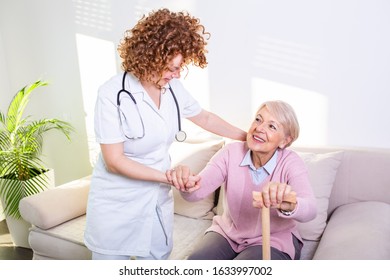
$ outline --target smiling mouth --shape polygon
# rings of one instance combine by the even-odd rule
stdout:
[[[266,141],[264,139],[258,136],[254,135],[253,134],[253,139],[259,142],[263,143]]]

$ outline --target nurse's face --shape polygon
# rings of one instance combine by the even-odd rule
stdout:
[[[175,78],[180,78],[180,73],[182,69],[183,58],[181,54],[177,54],[167,65],[166,70],[163,71],[161,77],[157,82],[158,85],[162,87],[166,85],[171,80]]]

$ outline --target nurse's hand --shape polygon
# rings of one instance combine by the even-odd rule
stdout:
[[[200,180],[200,177],[192,174],[188,166],[180,165],[179,165],[174,168],[166,171],[166,175],[167,179],[170,183],[172,185],[180,191],[187,192],[191,192],[199,188],[198,184]]]

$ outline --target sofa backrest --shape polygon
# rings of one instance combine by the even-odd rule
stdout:
[[[390,204],[390,149],[369,148],[339,147],[334,147],[293,147],[295,151],[314,153],[326,153],[338,151],[343,151],[343,157],[337,172],[329,201],[328,214],[332,213],[337,207],[346,204],[361,201],[378,201]]]

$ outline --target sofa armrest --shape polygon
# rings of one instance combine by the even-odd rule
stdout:
[[[81,179],[73,181],[55,188],[49,189],[41,193],[26,197],[20,201],[19,208],[21,215],[26,221],[40,228],[45,230],[77,217],[86,213],[86,211],[90,181],[90,177],[86,177]]]

